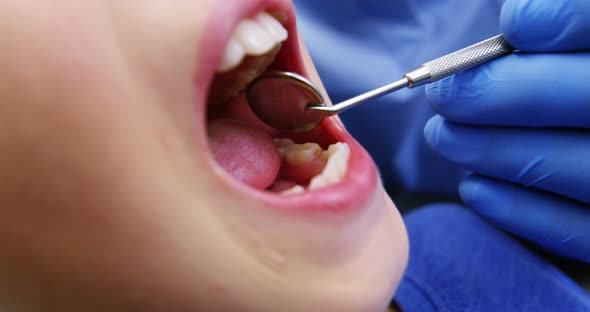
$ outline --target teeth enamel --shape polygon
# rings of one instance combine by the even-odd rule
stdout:
[[[302,193],[306,190],[305,189],[303,186],[299,185],[294,185],[294,186],[288,189],[281,192],[280,193],[280,194],[285,195],[295,194]]]
[[[288,151],[289,147],[293,145],[295,143],[291,140],[286,138],[275,138],[277,139],[273,139],[273,141],[279,153],[280,157],[282,161],[285,157],[286,152]]]
[[[287,39],[287,32],[280,22],[266,12],[261,12],[253,18],[240,21],[236,27],[232,36],[226,47],[222,61],[218,68],[218,72],[226,72],[237,67],[241,63],[245,56],[263,56],[271,51],[283,41]]]
[[[242,45],[235,39],[231,38],[228,43],[223,56],[222,62],[218,68],[218,72],[225,72],[239,65],[242,61],[246,54],[246,52]]]
[[[316,143],[306,143],[304,144],[293,144],[289,146],[285,154],[285,161],[289,164],[295,166],[303,165],[309,162],[318,156],[322,152],[322,148]]]
[[[274,38],[272,36],[263,26],[252,20],[247,19],[240,22],[236,28],[235,33],[236,39],[242,44],[248,55],[252,55],[257,56],[262,55],[270,50],[275,44]]]
[[[282,24],[269,14],[265,12],[262,12],[255,17],[256,21],[261,25],[269,32],[276,42],[281,42],[287,39],[288,35],[287,31],[282,25]]]
[[[314,143],[296,144],[292,140],[284,138],[273,139],[275,145],[281,156],[281,159],[293,166],[304,165],[318,156],[326,160],[325,166],[320,174],[312,178],[307,188],[311,190],[330,185],[341,181],[346,174],[348,166],[348,162],[350,154],[350,147],[345,143],[339,142],[331,145],[324,151],[318,144]],[[296,185],[279,193],[284,195],[301,193],[305,191],[305,187],[300,185]]]
[[[327,162],[321,174],[313,177],[307,189],[315,189],[332,184],[336,183],[342,180],[346,174],[350,152],[349,146],[345,143],[338,142],[332,145],[330,145],[327,152],[329,157]]]

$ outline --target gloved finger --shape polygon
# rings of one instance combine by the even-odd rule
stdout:
[[[437,115],[429,120],[424,130],[426,141],[437,153],[467,170],[484,175],[546,190],[564,195],[585,202],[590,203],[590,150],[590,130],[541,129],[475,126],[450,122]]]
[[[590,52],[583,53],[539,54],[515,54],[504,57],[471,70],[460,73],[427,86],[427,97],[434,110],[449,120],[468,123],[479,124],[522,126],[549,126],[590,127],[590,56]]]
[[[546,52],[567,51],[586,50],[590,49],[590,0],[506,0],[501,10],[500,23],[501,30],[508,42],[518,49],[531,52]]]
[[[590,206],[570,199],[542,191],[524,187],[511,183],[492,179],[476,175],[471,175],[464,179],[459,186],[460,194],[466,205],[494,223],[510,232],[525,238],[553,252],[590,263]]]

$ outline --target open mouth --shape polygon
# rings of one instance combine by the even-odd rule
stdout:
[[[262,3],[236,9],[235,16],[228,12],[222,12],[224,23],[215,24],[211,29],[218,29],[216,36],[224,38],[213,45],[216,63],[209,76],[206,111],[208,145],[218,173],[230,186],[282,207],[313,209],[346,210],[366,204],[376,189],[377,177],[376,170],[368,155],[342,127],[337,119],[327,117],[318,128],[302,133],[282,132],[263,123],[251,111],[247,103],[244,90],[251,81],[267,70],[279,70],[295,72],[303,76],[308,76],[298,39],[293,8],[286,4],[258,1]],[[235,22],[227,26],[227,16],[235,17]]]

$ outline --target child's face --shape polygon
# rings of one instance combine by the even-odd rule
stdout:
[[[336,118],[330,118],[318,129],[292,138],[296,143],[318,142],[324,150],[332,143],[345,142],[350,151],[333,160],[324,152],[311,155],[293,152],[281,157],[271,138],[289,138],[255,121],[241,96],[223,102],[224,88],[246,65],[222,74],[215,74],[228,41],[239,21],[266,11],[279,18],[288,29],[288,36],[272,67],[298,72],[321,84],[297,34],[291,4],[286,1],[244,0],[154,0],[102,1],[4,0],[0,6],[0,147],[0,197],[0,302],[16,310],[99,311],[367,311],[383,309],[403,273],[407,258],[407,237],[399,214],[383,190],[374,165],[365,151],[349,136]],[[312,176],[320,175],[326,163],[335,168],[325,179],[329,185],[311,190]],[[287,196],[278,191],[297,184],[305,191]],[[248,56],[241,63],[252,63],[265,58]],[[239,125],[227,118],[243,120]]]

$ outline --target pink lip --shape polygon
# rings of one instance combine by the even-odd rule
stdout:
[[[250,188],[226,176],[222,179],[232,188],[242,193],[250,198],[254,198],[268,205],[299,214],[326,212],[341,214],[351,213],[366,206],[371,199],[377,187],[378,180],[376,167],[367,152],[350,135],[338,122],[331,118],[326,118],[321,125],[321,131],[337,141],[348,143],[351,150],[348,171],[342,182],[318,190],[306,191],[300,194],[288,196],[279,195],[269,192],[262,192]],[[201,46],[206,47],[205,52],[199,59],[199,69],[196,76],[197,93],[199,97],[196,102],[197,113],[203,125],[205,124],[206,94],[215,74],[216,66],[220,62],[223,50],[236,24],[242,19],[264,10],[285,12],[288,17],[287,27],[289,34],[289,39],[284,44],[280,54],[285,53],[290,64],[279,64],[281,70],[289,70],[307,76],[299,47],[294,7],[290,1],[278,0],[227,0],[217,2],[207,28],[204,40]],[[201,146],[208,146],[204,128],[198,139]]]

